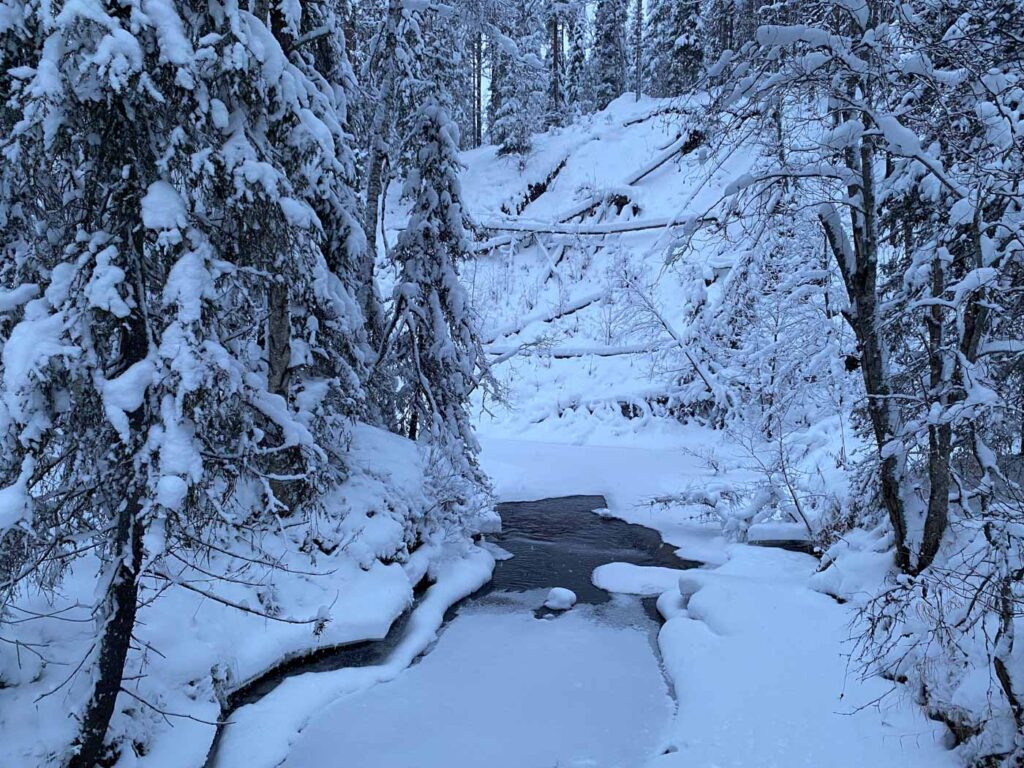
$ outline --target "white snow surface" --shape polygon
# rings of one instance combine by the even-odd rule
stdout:
[[[661,751],[633,764],[654,768],[795,768],[829,766],[840,768],[952,768],[960,764],[946,747],[946,728],[926,718],[907,691],[876,677],[862,680],[849,660],[852,610],[822,593],[814,557],[771,548],[727,543],[713,530],[664,515],[652,515],[643,504],[646,483],[662,477],[660,488],[699,476],[704,470],[679,449],[521,442],[494,439],[484,442],[483,466],[491,473],[501,498],[540,498],[555,493],[557,472],[561,472],[563,493],[605,493],[612,515],[656,527],[689,558],[704,554],[711,566],[687,571],[613,563],[595,570],[594,583],[613,592],[660,596],[657,607],[667,620],[659,634],[659,647],[679,705]],[[709,431],[703,439],[716,440]]]
[[[436,648],[415,666],[390,683],[336,700],[302,735],[283,764],[285,768],[361,766],[368,768],[550,768],[636,768],[657,750],[674,708],[645,629],[652,626],[637,601],[627,599],[597,606],[582,606],[551,620],[535,619],[531,611],[543,593],[498,596],[465,608],[444,632]]]
[[[165,181],[158,181],[151,184],[141,202],[142,206],[141,213],[144,224],[147,228],[157,230],[172,229],[184,226],[187,219],[187,213],[184,202],[172,185]]]
[[[689,571],[680,580],[680,590],[690,594],[686,610],[668,619],[658,639],[668,672],[676,684],[679,706],[673,736],[674,752],[655,759],[651,768],[705,765],[733,768],[755,765],[767,768],[858,767],[942,768],[960,763],[945,747],[946,727],[927,719],[908,693],[877,677],[861,680],[855,665],[848,665],[851,611],[808,587],[817,564],[811,556],[775,549],[736,545],[729,548],[729,561],[711,571]]]
[[[595,585],[608,591],[649,597],[658,596],[671,589],[678,583],[681,571],[665,567],[646,567],[627,563],[615,562],[600,566],[593,571],[592,580]]]

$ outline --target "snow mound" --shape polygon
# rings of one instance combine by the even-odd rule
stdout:
[[[652,566],[640,566],[628,563],[615,562],[600,566],[593,571],[592,580],[595,586],[610,592],[654,597],[677,587],[682,571],[672,568]]]
[[[575,604],[577,600],[576,594],[567,588],[555,587],[549,592],[543,607],[558,611],[565,611],[571,609]]]
[[[684,611],[678,594],[659,600],[659,608],[667,618],[658,638],[664,662],[679,699],[679,710],[670,737],[672,748],[650,764],[651,768],[673,768],[687,766],[833,766],[837,768],[953,768],[959,763],[944,745],[944,727],[927,719],[910,697],[891,693],[891,683],[875,677],[865,679],[849,673],[847,656],[840,652],[849,638],[851,612],[810,587],[817,561],[807,555],[768,548],[732,545],[727,563],[713,570],[687,571],[678,586],[688,605]],[[742,691],[742,704],[737,706],[737,693]]]

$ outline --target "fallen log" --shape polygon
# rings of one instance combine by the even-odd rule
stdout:
[[[568,359],[586,357],[610,357],[652,353],[672,347],[675,343],[667,342],[660,342],[653,344],[625,345],[616,347],[612,346],[576,347],[554,347],[550,348],[507,345],[489,345],[485,350],[487,354],[504,356],[547,357],[557,359]]]
[[[501,211],[507,215],[521,215],[526,208],[544,194],[565,167],[568,161],[568,155],[562,159],[544,179],[538,182],[528,184],[527,190],[514,205],[514,211],[509,207],[510,203],[506,203],[501,206]]]
[[[602,237],[608,235],[647,231],[703,223],[718,223],[717,217],[695,217],[690,214],[672,217],[662,217],[623,222],[610,222],[586,225],[566,223],[542,224],[512,220],[503,221],[493,220],[482,222],[481,227],[495,231],[516,232],[531,234],[586,236],[597,236]],[[496,240],[487,241],[493,249]]]
[[[608,293],[606,289],[583,296],[568,304],[542,312],[535,313],[522,319],[516,324],[507,325],[495,331],[483,341],[488,345],[498,340],[518,333],[533,323],[549,323],[570,315],[604,299]]]
[[[706,137],[702,131],[695,130],[681,137],[635,172],[620,186],[631,186],[641,181],[653,172],[677,156],[689,154],[695,150],[705,141]],[[556,220],[561,223],[593,213],[596,209],[605,199],[604,195],[593,197],[562,213]]]

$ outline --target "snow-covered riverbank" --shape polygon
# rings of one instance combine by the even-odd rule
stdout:
[[[288,756],[297,737],[315,715],[337,698],[392,680],[409,667],[434,641],[443,623],[445,613],[451,606],[483,585],[490,577],[494,560],[485,550],[475,547],[460,547],[435,563],[431,574],[435,582],[415,609],[397,647],[381,665],[341,669],[326,673],[311,673],[288,678],[270,694],[259,701],[234,713],[222,739],[214,765],[220,768],[256,768],[277,766]]]
[[[655,757],[652,767],[717,766],[724,768],[820,766],[895,768],[939,768],[958,764],[945,745],[946,727],[928,720],[903,689],[877,677],[861,680],[856,663],[849,663],[853,609],[814,589],[818,561],[809,555],[728,542],[715,530],[649,507],[647,499],[699,478],[705,470],[679,449],[584,445],[578,446],[496,439],[484,441],[484,461],[501,496],[549,496],[559,481],[564,492],[605,494],[611,514],[656,528],[687,557],[706,559],[708,568],[673,573],[667,569],[602,569],[601,587],[659,597],[659,609],[667,620],[659,635],[659,646],[678,701],[678,711],[666,739],[667,754]],[[682,443],[701,442],[696,429]]]

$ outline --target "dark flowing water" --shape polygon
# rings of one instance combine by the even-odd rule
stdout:
[[[498,561],[491,581],[464,602],[486,599],[502,592],[522,592],[558,586],[571,589],[581,603],[598,604],[611,600],[610,594],[592,585],[591,574],[596,567],[613,562],[682,568],[694,567],[701,564],[677,558],[672,547],[663,543],[657,531],[593,513],[607,506],[602,496],[571,496],[537,501],[504,503],[497,506],[503,525],[502,533],[487,535],[486,540],[511,553],[513,558]],[[409,616],[408,612],[395,622],[386,638],[321,649],[311,654],[284,662],[230,695],[221,719],[230,720],[231,712],[262,699],[287,678],[299,674],[382,664],[401,639]],[[206,761],[207,768],[215,767],[221,732],[225,726],[220,726]],[[658,621],[654,598],[643,601],[648,614]],[[445,621],[451,621],[459,612],[457,604],[449,610]],[[538,608],[537,616],[545,616],[553,612]]]
[[[607,506],[602,496],[572,496],[537,501],[504,503],[497,507],[503,522],[503,533],[488,535],[487,539],[515,556],[497,563],[493,579],[475,596],[504,591],[524,591],[559,586],[574,590],[580,602],[596,604],[608,601],[611,595],[592,584],[591,575],[595,567],[612,562],[624,562],[637,565],[688,568],[701,564],[676,557],[674,548],[663,543],[658,533],[651,529],[593,513]]]

